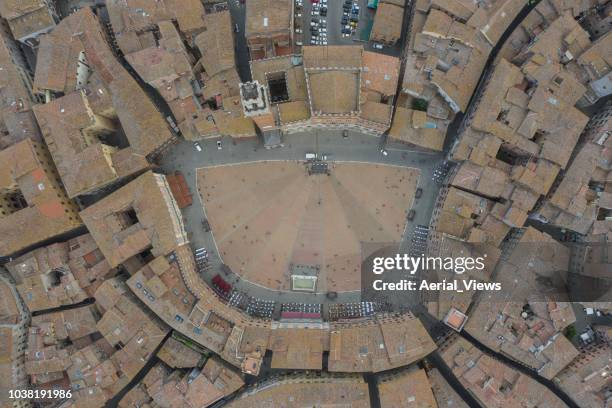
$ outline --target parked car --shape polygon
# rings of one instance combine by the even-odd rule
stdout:
[[[303,46],[303,42],[301,41],[296,41],[296,43],[294,43],[298,46]]]
[[[421,197],[423,192],[422,188],[417,188],[415,194],[415,198],[417,198],[417,199]]]
[[[412,209],[408,212],[407,218],[410,222],[411,221],[415,218],[416,211],[413,209]]]
[[[218,150],[222,150],[222,146],[221,141],[217,141],[216,144],[217,144],[217,148]]]
[[[198,142],[194,142],[194,146],[197,151],[200,152],[202,151],[202,148]]]
[[[382,44],[378,43],[373,43],[372,46],[373,48],[378,49],[382,49],[385,47]]]

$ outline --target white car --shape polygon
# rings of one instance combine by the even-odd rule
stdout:
[[[321,45],[325,46],[329,44],[328,43],[325,38],[321,43]]]
[[[319,28],[319,32],[322,33],[327,33],[327,29],[323,27],[321,28]]]
[[[296,45],[299,46],[303,46],[303,43],[300,41],[296,41]]]
[[[319,14],[319,12],[314,10],[312,10],[311,13],[312,16],[318,16]]]
[[[202,148],[198,142],[194,142],[194,146],[197,151],[200,152],[202,151]]]
[[[377,43],[373,43],[372,46],[373,48],[378,49],[382,49],[385,47],[381,44]]]
[[[311,20],[310,25],[311,27],[315,27],[318,26],[318,22],[312,21]]]
[[[295,31],[295,32],[299,34],[303,32],[304,31],[300,28],[296,28]]]
[[[302,14],[298,12],[298,13],[295,14],[296,19],[297,18],[301,18],[302,16]]]
[[[222,150],[222,146],[221,141],[217,141],[216,144],[217,144],[217,148],[218,150]]]

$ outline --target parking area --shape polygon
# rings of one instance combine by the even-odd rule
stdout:
[[[429,227],[424,225],[416,225],[411,241],[409,249],[409,255],[415,257],[421,256],[426,253],[427,249],[427,241],[429,233]]]
[[[341,45],[362,44],[365,49],[399,57],[401,47],[400,43],[393,47],[384,46],[369,41],[370,34],[373,24],[376,10],[368,7],[368,0],[295,0],[294,26],[296,51],[299,52],[299,47],[303,45]]]
[[[363,8],[367,5],[367,0],[295,0],[295,9],[296,45],[348,45],[360,39],[360,28],[365,27],[366,13]]]

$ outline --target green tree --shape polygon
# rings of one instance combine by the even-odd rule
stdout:
[[[413,100],[412,105],[412,109],[420,111],[427,111],[428,105],[428,101],[425,100],[420,98],[417,98]]]
[[[564,335],[570,340],[572,340],[577,334],[576,327],[575,329],[574,325],[569,325],[564,331]]]

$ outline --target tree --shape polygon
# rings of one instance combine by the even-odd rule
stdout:
[[[428,101],[425,100],[420,98],[417,98],[413,100],[412,105],[412,109],[420,111],[427,111],[428,105]]]
[[[570,340],[572,340],[577,334],[576,327],[575,329],[574,325],[569,325],[564,331],[564,335]]]

